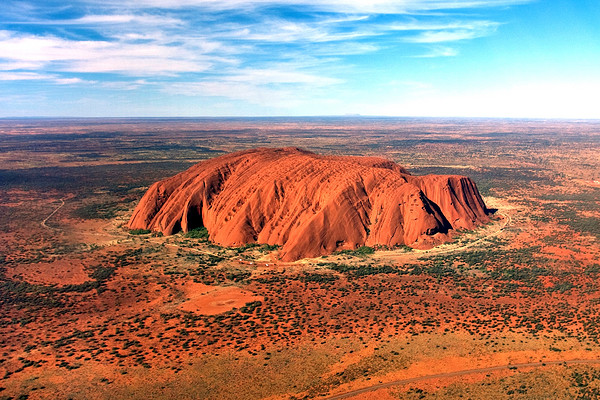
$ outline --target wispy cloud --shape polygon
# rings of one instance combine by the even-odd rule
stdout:
[[[96,83],[94,82],[86,81],[80,78],[56,78],[52,80],[57,84],[64,85],[80,84],[87,83]]]
[[[291,62],[286,64],[270,65],[262,69],[233,69],[227,70],[202,81],[178,82],[163,86],[162,91],[170,95],[185,96],[199,98],[220,98],[224,100],[241,101],[246,103],[273,109],[290,109],[314,103],[313,96],[326,98],[326,94],[335,88],[343,86],[344,80],[309,72],[302,63]]]
[[[5,21],[14,25],[48,25],[71,26],[80,25],[93,26],[128,25],[131,27],[138,25],[173,26],[184,23],[180,19],[164,16],[143,14],[139,15],[131,14],[91,14],[79,18],[47,20],[31,19],[9,21]]]
[[[165,16],[151,15],[119,14],[108,14],[104,15],[87,15],[77,19],[57,21],[58,24],[87,25],[114,24],[130,24],[141,25],[168,26],[179,25],[185,23],[180,19]]]
[[[494,34],[501,24],[479,14],[482,9],[520,4],[531,0],[166,0],[77,0],[66,6],[57,6],[42,2],[13,2],[0,13],[4,28],[0,33],[0,81],[45,81],[57,85],[92,85],[114,91],[147,88],[171,94],[229,99],[257,104],[292,105],[304,101],[301,93],[314,93],[346,84],[354,60],[361,58],[364,65],[370,56],[376,57],[386,50],[398,58],[432,58],[457,56],[462,42]]]
[[[444,46],[433,46],[425,53],[412,56],[415,58],[426,58],[447,57],[453,57],[459,54],[458,50],[452,47]]]
[[[425,21],[420,20],[411,17],[404,21],[391,24],[386,28],[393,31],[429,31],[452,30],[458,30],[458,29],[474,31],[480,31],[494,29],[500,24],[498,22],[486,20],[462,20],[450,19],[447,17],[440,17],[433,21],[429,20]]]
[[[192,7],[199,7],[216,10],[234,10],[275,6],[301,6],[324,11],[346,13],[385,13],[404,14],[422,11],[462,9],[506,6],[526,3],[532,0],[406,0],[402,1],[392,0],[372,0],[368,1],[358,0],[122,0],[88,0],[87,3],[109,5],[113,7],[120,7],[133,8],[140,7],[145,8],[149,7],[170,9]]]
[[[47,81],[51,83],[62,85],[85,84],[90,84],[97,83],[94,81],[87,81],[80,78],[63,78],[57,75],[31,72],[0,72],[0,81]]]
[[[42,74],[31,72],[0,72],[0,81],[7,81],[30,80],[42,80],[49,79],[52,77],[49,75]]]
[[[144,79],[140,79],[133,81],[117,81],[103,82],[101,85],[102,87],[110,89],[124,90],[129,91],[138,89],[144,86],[153,85],[153,83],[148,81]]]
[[[7,62],[0,62],[0,71],[23,70],[35,70],[43,66],[43,64],[38,62],[34,62],[28,61],[25,62],[21,61],[11,61]]]
[[[484,36],[480,33],[475,31],[465,30],[451,30],[449,31],[443,30],[441,31],[431,31],[425,32],[416,36],[411,37],[404,39],[408,42],[417,43],[432,43],[449,42],[462,40],[471,39],[482,36]]]
[[[258,84],[308,84],[316,86],[325,86],[343,83],[343,80],[315,75],[307,73],[271,68],[268,69],[249,69],[237,71],[226,77],[222,80],[229,82],[242,82]]]
[[[348,32],[337,32],[320,24],[319,25],[304,23],[291,22],[283,20],[277,21],[268,21],[249,27],[245,26],[220,35],[221,38],[270,43],[283,43],[302,42],[313,43],[345,41],[374,36],[378,34],[375,30],[360,30]]]
[[[349,42],[326,44],[318,46],[312,50],[312,54],[317,55],[335,56],[350,55],[361,55],[378,51],[383,47],[373,43],[366,43],[358,41],[349,41]]]
[[[8,63],[44,67],[57,71],[64,71],[84,73],[96,73],[115,72],[132,75],[167,74],[186,72],[198,72],[206,70],[212,66],[212,61],[218,59],[206,55],[193,53],[193,47],[184,47],[164,45],[152,43],[135,44],[123,42],[95,41],[81,41],[65,39],[52,36],[43,36],[25,35],[14,32],[2,31],[0,35],[0,54]],[[196,50],[201,48],[201,44],[195,46]]]
[[[500,24],[495,22],[487,21],[475,21],[475,22],[459,24],[452,23],[447,26],[440,25],[435,28],[437,29],[421,29],[422,32],[414,36],[410,36],[405,39],[406,41],[414,43],[432,43],[451,42],[472,39],[489,35],[495,31]]]
[[[166,93],[174,95],[180,95],[198,97],[216,97],[233,100],[240,100],[251,104],[262,105],[266,105],[284,109],[302,103],[301,97],[297,90],[282,88],[274,88],[261,85],[254,83],[244,83],[225,81],[204,81],[200,82],[180,82],[165,86],[162,90]]]

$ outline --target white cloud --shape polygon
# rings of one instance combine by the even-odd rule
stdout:
[[[460,29],[465,30],[483,30],[494,29],[499,25],[497,22],[485,20],[446,20],[442,19],[434,22],[430,21],[421,21],[411,17],[408,21],[392,23],[385,28],[394,31],[429,31],[452,30]]]
[[[235,72],[227,76],[222,80],[229,82],[241,82],[252,83],[257,85],[278,84],[306,84],[314,86],[325,86],[343,83],[343,81],[339,79],[324,77],[306,73],[279,69],[248,69]]]
[[[93,41],[78,41],[59,38],[17,34],[4,31],[0,33],[0,58],[16,63],[35,63],[39,65],[44,65],[52,64],[52,68],[62,71],[96,73],[113,72],[135,75],[162,74],[169,74],[185,72],[197,72],[204,71],[212,66],[212,61],[223,61],[223,59],[197,54],[190,48],[150,43],[134,44],[123,42]]]
[[[16,72],[0,72],[0,81],[29,81],[33,80],[40,81],[46,81],[57,84],[64,85],[80,84],[91,83],[96,83],[93,81],[87,81],[80,78],[63,78],[56,75],[32,72]]]
[[[287,108],[309,103],[320,94],[323,99],[336,97],[327,90],[342,90],[337,86],[346,83],[340,76],[357,76],[357,72],[370,72],[364,60],[357,62],[357,68],[341,56],[362,55],[383,50],[395,51],[394,58],[411,57],[427,58],[457,56],[456,42],[492,34],[500,24],[474,14],[473,9],[525,3],[529,0],[255,0],[83,0],[88,15],[67,20],[24,19],[23,24],[46,24],[53,35],[0,31],[0,72],[0,80],[42,80],[61,85],[95,84],[99,87],[117,90],[133,90],[143,87],[178,95],[220,98],[265,106]],[[263,12],[262,6],[296,6],[303,18],[284,18],[282,13]],[[424,93],[432,90],[403,82],[398,92],[410,90]],[[123,75],[86,80],[74,75],[82,73]],[[95,32],[93,39],[81,40],[81,26]],[[455,19],[450,19],[452,9],[463,9]],[[245,18],[236,18],[246,11]],[[413,55],[420,49],[424,54]]]
[[[159,26],[178,25],[183,24],[182,20],[170,17],[153,15],[118,14],[107,14],[105,15],[87,15],[80,18],[68,20],[55,21],[56,24],[88,25],[105,24],[123,24],[146,25]]]
[[[334,22],[323,23],[323,21],[310,23],[300,23],[283,20],[266,20],[258,24],[248,26],[232,25],[229,31],[217,34],[219,38],[270,43],[290,43],[294,42],[317,43],[354,40],[361,38],[376,36],[379,33],[369,28],[365,29],[357,26],[354,30],[346,32],[335,32],[330,24]]]
[[[253,8],[264,6],[302,6],[324,11],[346,13],[390,13],[401,14],[424,11],[462,9],[506,6],[531,2],[532,0],[408,0],[401,1],[395,0],[371,0],[367,1],[361,0],[127,0],[102,0],[101,4],[127,8],[143,8],[154,7],[168,9],[173,9],[189,7],[198,7],[215,10],[235,10]],[[99,0],[88,0],[88,3],[100,4]]]
[[[15,62],[0,62],[0,71],[21,70],[34,70],[39,68],[43,66],[43,63],[35,62],[24,62],[19,61]]]
[[[415,18],[411,18],[403,22],[398,22],[390,24],[379,24],[361,16],[357,18],[351,29],[339,29],[346,19],[334,18],[301,23],[278,19],[266,19],[258,23],[243,25],[231,23],[223,25],[220,31],[211,33],[213,40],[287,44],[296,43],[312,45],[311,50],[318,54],[326,53],[322,50],[328,47],[332,50],[332,54],[360,54],[373,51],[375,46],[358,42],[366,39],[375,40],[384,35],[408,34],[415,31],[420,33],[410,36],[404,36],[405,42],[418,43],[432,43],[456,41],[486,36],[494,32],[500,24],[494,21],[482,20],[450,20],[428,21],[422,21]],[[335,50],[337,45],[344,46],[345,51]],[[356,45],[354,50],[350,52],[349,42]]]
[[[295,65],[273,67],[269,69],[253,69],[233,70],[208,80],[197,82],[178,82],[166,85],[161,89],[168,94],[198,97],[214,97],[227,99],[231,101],[241,101],[264,107],[291,110],[295,107],[305,106],[313,101],[312,97],[322,92],[324,97],[328,94],[331,86],[343,83],[342,80],[294,70]]]
[[[302,53],[322,65],[328,63],[327,56],[359,55],[377,51],[390,44],[378,39],[383,36],[399,35],[394,40],[409,43],[439,43],[459,41],[484,36],[495,30],[498,24],[491,21],[421,21],[414,17],[392,24],[381,24],[371,19],[373,13],[390,12],[398,13],[459,8],[493,6],[521,3],[523,0],[374,0],[367,2],[356,0],[254,0],[132,0],[106,1],[86,0],[92,14],[69,20],[29,21],[41,24],[79,25],[89,26],[109,40],[76,40],[55,36],[39,36],[0,30],[0,70],[54,71],[88,73],[114,73],[133,76],[164,75],[179,75],[185,73],[215,72],[224,65],[241,65],[252,61],[254,55],[268,59],[271,55],[263,46],[292,44],[298,47],[285,49],[293,56]],[[233,9],[238,11],[268,5],[294,5],[335,12],[326,17],[314,15],[303,22],[271,17],[262,17],[257,12],[245,24],[228,21],[227,17],[210,11]],[[199,20],[207,20],[207,24],[199,24],[184,13],[176,13],[183,7],[197,7],[207,11]],[[419,57],[436,57],[457,55],[457,51],[449,46],[435,48]],[[273,54],[272,59],[282,59],[286,54]],[[148,7],[162,7],[170,10],[149,10]],[[412,30],[420,33],[407,36]],[[279,79],[291,76],[279,74]]]
[[[420,30],[424,31],[414,36],[408,37],[404,40],[414,43],[434,43],[449,42],[476,38],[485,36],[494,32],[500,24],[492,21],[471,21],[458,23],[454,22],[446,24],[437,24],[433,26],[423,25]]]
[[[117,73],[128,74],[138,76],[157,75],[172,75],[177,73],[190,72],[200,72],[208,70],[211,66],[210,62],[205,62],[182,60],[170,59],[166,57],[123,56],[106,56],[108,57],[97,58],[85,60],[85,59],[74,60],[60,69],[64,71],[83,73]]]
[[[80,78],[54,78],[53,81],[54,83],[62,85],[84,84],[94,84],[98,82],[84,80]]]
[[[132,29],[141,25],[160,26],[177,26],[185,23],[180,19],[162,15],[138,14],[118,14],[90,14],[79,18],[69,19],[54,19],[50,20],[28,19],[24,21],[11,21],[11,23],[21,25],[58,25],[63,26],[76,25],[99,26],[104,25],[108,26],[113,25],[120,25]]]
[[[481,31],[467,30],[460,29],[462,30],[453,30],[445,31],[447,30],[437,31],[428,31],[413,37],[406,38],[405,41],[413,43],[433,43],[450,42],[469,39],[473,39],[479,37],[485,36],[487,34]]]
[[[106,88],[112,89],[125,90],[134,90],[138,89],[143,86],[149,85],[153,84],[143,79],[139,79],[134,81],[119,81],[103,82],[101,85]]]
[[[312,53],[316,55],[326,55],[330,56],[345,55],[358,55],[375,52],[381,49],[383,47],[373,44],[367,43],[363,43],[351,41],[352,42],[347,42],[321,45],[312,50]]]
[[[430,48],[428,52],[420,55],[412,56],[415,58],[425,58],[446,57],[450,57],[457,56],[459,53],[457,49],[451,47],[445,46],[435,46]]]
[[[52,78],[52,76],[44,74],[41,74],[33,72],[0,72],[0,81],[8,81],[31,80],[44,80]]]
[[[164,87],[163,91],[170,94],[179,95],[203,97],[220,97],[232,100],[239,100],[253,104],[279,108],[284,109],[301,105],[302,101],[298,92],[290,89],[271,88],[251,83],[230,82],[218,81],[208,81],[206,82],[178,82]]]

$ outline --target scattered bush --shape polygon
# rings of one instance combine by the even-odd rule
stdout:
[[[188,238],[199,239],[207,240],[209,238],[209,234],[207,228],[203,227],[198,227],[200,228],[195,228],[191,230],[190,230],[184,234],[184,237]]]
[[[364,245],[354,250],[343,250],[338,253],[340,254],[356,256],[364,256],[372,254],[376,251],[373,247],[365,246]]]
[[[135,230],[130,230],[129,233],[131,235],[143,235],[150,234],[151,232],[151,230],[145,229],[133,229]]]
[[[116,202],[110,202],[106,203],[99,203],[86,205],[75,209],[73,213],[77,217],[84,219],[111,219],[117,217],[117,212],[122,211],[126,209],[122,203]]]
[[[104,281],[110,278],[114,273],[115,268],[109,267],[97,267],[90,275],[90,277],[98,281]]]

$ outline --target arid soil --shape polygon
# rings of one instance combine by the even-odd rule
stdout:
[[[467,370],[528,363],[542,364],[397,384],[351,398],[410,399],[477,399],[594,398],[600,395],[600,369],[597,364],[562,364],[563,360],[600,360],[600,245],[600,188],[594,184],[600,170],[600,124],[593,122],[449,120],[338,119],[263,120],[134,120],[0,121],[0,344],[0,399],[153,399],[176,398],[221,399],[279,399],[324,398],[390,382]],[[345,250],[321,257],[282,262],[279,247],[265,245],[221,246],[197,231],[166,236],[153,232],[128,230],[127,223],[151,183],[179,174],[203,159],[256,147],[298,146],[321,154],[383,157],[406,167],[415,176],[430,174],[470,176],[477,185],[487,206],[497,210],[487,224],[457,233],[450,242],[430,249],[413,248]]]

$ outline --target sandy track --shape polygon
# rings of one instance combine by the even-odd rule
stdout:
[[[65,205],[64,199],[60,198],[61,204],[46,217],[41,223],[41,225],[45,228],[55,230],[60,230],[60,229],[52,227],[46,225],[46,222],[57,212]]]
[[[484,241],[496,236],[503,232],[506,227],[511,224],[511,218],[509,214],[503,213],[497,213],[504,218],[504,223],[500,226],[498,230],[494,231],[475,241],[467,243],[459,247],[451,248],[446,249],[442,248],[435,252],[435,248],[427,251],[428,253],[432,254],[446,254],[451,253],[458,252],[471,247],[478,245]]]
[[[392,381],[383,383],[379,383],[368,387],[354,390],[328,397],[325,399],[332,400],[344,399],[363,394],[379,390],[412,383],[430,380],[457,377],[468,375],[493,372],[506,369],[525,368],[532,368],[556,365],[587,364],[600,364],[600,359],[575,359],[571,360],[561,360],[513,364],[494,366],[482,368],[457,371],[445,373],[422,376]]]
[[[458,246],[451,244],[444,244],[426,250],[414,249],[409,253],[396,250],[389,250],[377,251],[373,256],[374,258],[389,259],[393,259],[398,256],[409,257],[421,256],[425,255],[430,256],[448,254],[459,252],[478,245],[485,241],[502,233],[512,222],[511,216],[507,213],[497,212],[504,220],[497,230],[488,233],[484,236],[477,240]]]

